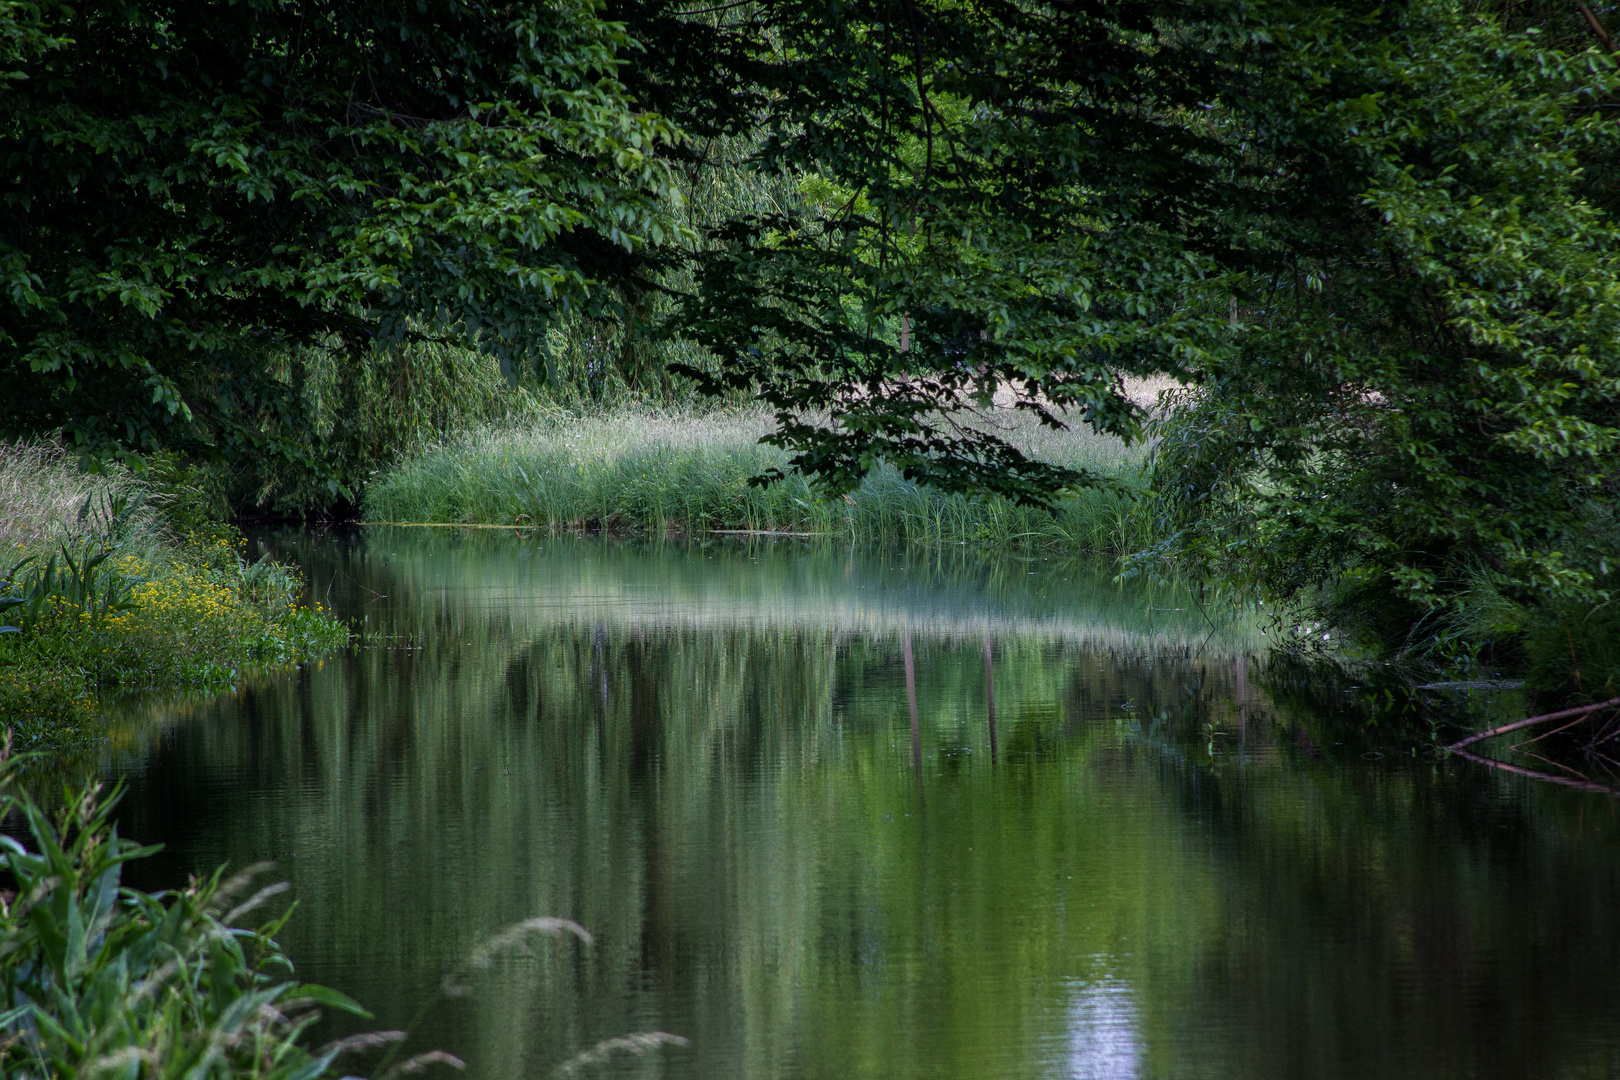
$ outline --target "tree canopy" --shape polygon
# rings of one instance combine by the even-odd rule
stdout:
[[[646,0],[382,4],[258,0],[222,5],[171,2],[2,6],[4,193],[6,432],[63,429],[88,446],[254,445],[265,436],[235,418],[289,391],[262,374],[267,353],[302,344],[347,351],[412,335],[440,335],[531,360],[561,312],[645,312],[644,296],[664,295],[663,333],[701,344],[712,361],[683,369],[710,391],[755,393],[778,411],[777,441],[830,491],[847,491],[881,460],[941,488],[1046,504],[1073,486],[1109,481],[1029,459],[999,437],[981,407],[996,400],[1135,440],[1157,423],[1154,475],[1166,556],[1289,593],[1350,574],[1419,611],[1442,601],[1465,572],[1495,573],[1525,595],[1595,597],[1608,569],[1620,403],[1613,186],[1617,65],[1576,11],[1478,10],[1460,0],[1400,0],[1373,8],[1280,0],[763,0],[713,5]],[[767,206],[683,219],[681,199],[723,145],[791,193]],[[1155,420],[1125,394],[1125,378],[1168,374],[1186,387],[1170,417]]]
[[[1607,52],[1447,0],[1410,0],[1369,9],[1289,2],[868,3],[761,3],[735,32],[757,42],[770,131],[759,160],[808,178],[797,208],[720,229],[682,323],[727,361],[717,382],[756,386],[778,409],[797,465],[846,490],[880,459],[930,483],[1039,501],[1085,478],[1027,461],[961,412],[999,393],[1034,411],[1079,406],[1099,429],[1134,438],[1146,419],[1122,392],[1122,376],[1167,373],[1188,385],[1155,456],[1168,555],[1290,592],[1356,569],[1421,610],[1467,567],[1482,565],[1539,595],[1586,594],[1608,568],[1592,519],[1611,505],[1620,402],[1614,223],[1607,188],[1617,129],[1604,113],[1618,86]]]
[[[638,272],[637,254],[674,236],[672,172],[655,148],[676,138],[669,120],[636,107],[616,77],[631,42],[587,0],[513,6],[478,3],[109,2],[0,4],[5,89],[0,94],[0,142],[6,164],[0,246],[7,300],[0,315],[7,392],[0,402],[0,428],[12,433],[60,429],[93,452],[178,447],[303,453],[297,445],[266,446],[241,416],[268,395],[295,409],[286,387],[264,377],[267,357],[289,347],[313,345],[350,352],[415,333],[469,339],[510,359],[531,352],[549,316],[603,300],[603,284]]]

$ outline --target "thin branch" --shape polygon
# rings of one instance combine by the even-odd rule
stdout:
[[[915,4],[907,3],[907,12],[911,30],[916,85],[919,98],[926,141],[926,155],[923,182],[926,191],[931,180],[933,157],[933,108],[924,86],[923,63],[919,33],[917,25]]]
[[[677,17],[684,17],[725,11],[757,2],[757,0],[734,0],[734,2],[712,7],[683,11],[673,11],[668,14]]]
[[[1555,784],[1592,792],[1613,795],[1620,795],[1620,791],[1602,784],[1543,773],[1504,762],[1482,757],[1463,751],[1454,751],[1459,757],[1511,773]]]
[[[1620,52],[1620,48],[1587,4],[1583,3],[1577,3],[1577,7],[1585,18],[1592,32],[1602,45],[1612,54]]]
[[[1478,733],[1448,745],[1448,749],[1454,752],[1479,741],[1540,723],[1579,716],[1620,705],[1620,696],[1602,702],[1529,718]]]
[[[1542,734],[1526,740],[1522,743],[1513,745],[1510,749],[1518,750],[1522,747],[1567,730],[1585,721],[1587,714],[1582,714],[1569,722]]]

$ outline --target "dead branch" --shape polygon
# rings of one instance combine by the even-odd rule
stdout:
[[[1620,696],[1603,702],[1573,708],[1529,718],[1474,734],[1449,745],[1447,749],[1455,752],[1464,747],[1483,740],[1540,723],[1576,717],[1609,708],[1620,706]]]

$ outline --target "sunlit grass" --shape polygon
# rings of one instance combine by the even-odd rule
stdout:
[[[476,431],[413,456],[374,481],[365,495],[366,518],[380,522],[528,525],[547,530],[595,529],[663,533],[747,530],[814,533],[865,541],[924,541],[1119,553],[1138,549],[1148,538],[1148,518],[1133,493],[1142,489],[1143,446],[1130,446],[1074,422],[1060,432],[1042,428],[1028,415],[1000,409],[987,422],[1031,456],[1109,477],[1117,487],[1082,490],[1061,499],[1054,514],[1005,500],[944,494],[908,481],[892,468],[876,469],[850,497],[826,498],[797,473],[766,487],[750,486],[749,479],[788,462],[784,451],[757,443],[771,428],[771,416],[759,410],[708,411],[628,409]]]

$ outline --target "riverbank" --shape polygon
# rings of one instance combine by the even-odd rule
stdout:
[[[998,498],[972,498],[942,493],[906,480],[894,468],[877,468],[849,497],[824,499],[797,473],[766,487],[750,486],[749,479],[788,462],[786,452],[757,442],[772,429],[770,415],[758,409],[653,411],[629,407],[585,416],[563,415],[523,425],[485,428],[453,438],[400,462],[369,485],[364,500],[365,519],[372,522],[523,526],[549,531],[596,531],[673,535],[725,530],[809,533],[860,542],[918,541],[1117,555],[1140,549],[1151,540],[1150,520],[1136,495],[1144,489],[1146,448],[1097,434],[1077,422],[1062,432],[1041,428],[1029,417],[1009,412],[1001,422],[1003,435],[1030,456],[1107,477],[1111,484],[1064,496],[1053,514]]]
[[[302,582],[295,568],[264,558],[249,560],[245,540],[229,525],[202,525],[177,534],[164,511],[185,498],[123,471],[86,476],[63,450],[48,446],[0,445],[0,552],[0,714],[0,728],[11,728],[20,749],[57,746],[95,738],[94,721],[102,694],[139,691],[219,691],[234,685],[246,668],[286,666],[310,660],[347,643],[350,631],[326,610],[301,604]]]
[[[1066,429],[1053,431],[1010,409],[993,411],[1000,433],[1028,456],[1102,476],[1108,483],[1061,496],[1053,514],[998,498],[953,496],[907,481],[893,468],[876,468],[850,496],[832,499],[819,496],[805,477],[792,472],[767,487],[750,486],[750,479],[789,462],[785,451],[758,443],[772,429],[772,416],[758,407],[705,410],[627,405],[582,414],[562,412],[449,436],[376,475],[363,496],[364,517],[371,523],[492,526],[540,531],[681,537],[728,531],[811,535],[854,544],[949,544],[1032,554],[1117,559],[1133,555],[1156,574],[1190,572],[1249,605],[1263,600],[1276,619],[1274,646],[1316,655],[1330,629],[1335,647],[1412,666],[1418,680],[1525,678],[1547,706],[1607,698],[1619,676],[1611,611],[1554,605],[1510,594],[1500,573],[1456,561],[1449,570],[1468,581],[1448,584],[1445,602],[1428,611],[1392,600],[1386,568],[1349,566],[1323,580],[1268,593],[1270,583],[1217,560],[1200,569],[1163,550],[1167,533],[1164,477],[1154,487],[1150,442],[1127,446],[1069,416]],[[1276,522],[1252,516],[1234,521],[1234,536],[1263,537]],[[1131,387],[1138,403],[1152,408],[1164,384]]]

